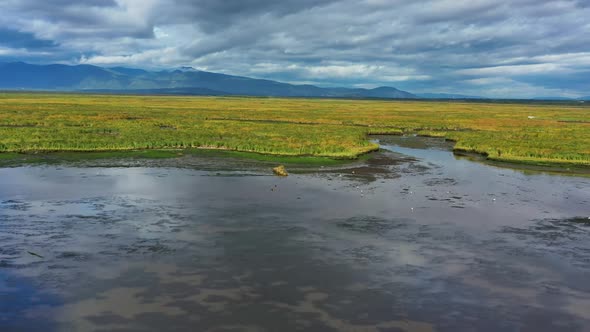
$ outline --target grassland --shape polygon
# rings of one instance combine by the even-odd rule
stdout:
[[[0,100],[0,159],[18,153],[65,151],[108,151],[199,148],[231,150],[283,156],[310,156],[336,158],[354,158],[379,147],[368,139],[368,134],[394,134],[413,133],[444,137],[456,141],[456,150],[485,154],[492,160],[538,164],[590,166],[590,107],[582,105],[551,105],[402,101],[307,99],[210,97],[126,96],[67,94],[2,93]]]

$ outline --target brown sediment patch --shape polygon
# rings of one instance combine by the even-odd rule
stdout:
[[[96,295],[96,297],[68,304],[56,309],[53,316],[56,321],[72,326],[73,330],[84,331],[91,331],[96,327],[91,318],[101,315],[109,315],[126,320],[131,320],[142,314],[156,312],[170,316],[179,316],[187,314],[184,310],[177,307],[165,305],[174,301],[173,297],[167,296],[158,296],[147,301],[140,295],[146,290],[143,288],[131,288],[123,287],[111,289]],[[100,328],[113,328],[120,327],[123,323],[120,319],[116,319],[110,324],[103,322]]]
[[[321,308],[318,303],[329,299],[329,294],[311,290],[304,295],[304,300],[293,305],[275,302],[267,302],[266,304],[282,309],[288,310],[300,314],[309,314],[314,316],[322,323],[331,328],[339,331],[370,332],[378,332],[384,329],[397,329],[408,332],[428,332],[435,331],[434,326],[428,323],[408,320],[394,320],[382,322],[374,324],[355,324],[347,320],[335,317],[327,311]],[[303,326],[311,326],[310,322],[304,319],[297,319],[298,323]]]
[[[488,297],[487,301],[501,306],[504,302],[503,298],[517,298],[519,303],[524,303],[528,306],[536,308],[542,308],[545,306],[538,300],[545,291],[546,293],[546,287],[525,288],[521,287],[501,285],[481,278],[464,277],[462,280],[465,285],[475,287],[489,292],[494,296]],[[587,294],[579,291],[568,288],[559,288],[560,300],[566,301],[561,305],[561,309],[566,313],[583,319],[590,320],[590,299],[587,299]]]
[[[533,289],[527,288],[506,286],[491,282],[487,280],[481,278],[467,277],[462,278],[463,284],[488,291],[497,296],[504,297],[515,297],[524,303],[531,305],[535,303],[538,292]]]
[[[456,179],[450,178],[433,178],[425,180],[424,179],[423,183],[428,186],[434,186],[432,187],[441,186],[453,186],[457,185],[458,181]],[[452,197],[456,199],[461,199],[461,197]]]
[[[566,312],[571,314],[582,318],[590,321],[590,300],[586,296],[588,295],[581,292],[575,291],[570,290],[567,299],[567,304],[565,307]]]
[[[151,264],[144,268],[144,272],[152,273],[156,274],[159,279],[161,283],[182,283],[188,286],[197,287],[201,286],[205,279],[205,276],[200,274],[192,274],[182,273],[177,267],[173,265],[161,264]]]
[[[139,319],[144,315],[155,313],[175,319],[185,319],[200,320],[199,315],[184,306],[191,303],[203,309],[200,314],[208,312],[217,313],[226,311],[234,303],[248,303],[255,300],[258,296],[251,287],[222,288],[211,288],[203,287],[205,276],[198,274],[183,273],[174,265],[157,264],[143,267],[144,272],[154,274],[158,279],[159,285],[166,286],[178,284],[187,289],[187,294],[172,294],[168,295],[156,294],[151,294],[149,289],[144,287],[117,287],[98,293],[93,297],[66,304],[60,307],[39,307],[26,313],[31,317],[48,317],[75,330],[90,331],[98,328],[105,329],[128,328],[129,324]]]
[[[403,168],[408,165],[416,165],[419,160],[413,157],[403,155],[384,150],[380,150],[371,154],[366,160],[362,160],[357,162],[352,165],[308,171],[310,173],[333,175],[337,177],[344,177],[350,180],[358,180],[364,182],[373,182],[380,179],[392,179],[399,178]]]
[[[231,304],[236,302],[245,303],[249,300],[255,299],[260,296],[255,293],[253,288],[249,287],[239,287],[235,288],[213,289],[205,289],[203,288],[199,289],[199,293],[182,299],[182,300],[194,302],[205,307],[209,312],[221,312],[226,310]]]
[[[388,151],[381,151],[373,154],[367,161],[367,164],[374,167],[396,166],[410,162],[415,162],[419,160],[414,157],[396,154]]]

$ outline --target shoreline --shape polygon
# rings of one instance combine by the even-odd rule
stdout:
[[[284,164],[305,167],[322,167],[331,166],[342,167],[371,159],[383,148],[377,143],[375,148],[371,148],[351,158],[316,155],[297,155],[265,153],[253,151],[246,151],[220,147],[165,148],[161,149],[125,149],[90,151],[70,150],[19,152],[0,152],[0,168],[34,165],[43,165],[79,162],[105,161],[109,160],[132,161],[170,159],[188,157],[210,157],[268,163]],[[456,141],[444,137],[415,133],[409,134],[372,134],[367,137],[409,137],[414,136],[418,137],[439,139],[453,143],[453,147],[448,151],[457,158],[461,158],[491,166],[515,170],[537,172],[559,175],[590,176],[590,165],[558,162],[543,162],[531,160],[512,160],[508,161],[491,158],[485,153],[454,148]]]

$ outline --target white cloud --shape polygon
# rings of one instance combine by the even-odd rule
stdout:
[[[84,56],[79,58],[79,63],[83,64],[104,65],[130,65],[137,66],[146,65],[152,67],[173,66],[180,61],[187,60],[186,58],[183,59],[176,48],[169,47],[169,48],[153,50],[149,50],[138,53],[127,55],[115,55],[111,56],[103,55],[97,55],[88,57]]]

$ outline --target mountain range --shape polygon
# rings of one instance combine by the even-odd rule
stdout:
[[[21,62],[0,64],[0,89],[11,90],[85,91],[105,92],[114,93],[216,95],[282,96],[287,97],[331,97],[354,98],[389,98],[396,99],[419,98],[415,95],[392,87],[380,87],[373,89],[351,88],[324,88],[311,85],[297,85],[262,79],[257,79],[196,70],[190,67],[183,67],[175,70],[165,71],[151,71],[121,67],[106,68],[92,65],[78,65],[72,66],[59,64],[43,65],[38,65]]]
[[[535,97],[531,99],[536,100],[555,101],[574,101],[578,99],[573,98],[557,96],[544,96],[542,97]],[[581,99],[583,99],[582,97]]]
[[[416,95],[420,98],[429,99],[487,99],[484,97],[458,94],[436,93],[425,93]]]
[[[258,79],[197,70],[191,67],[183,67],[172,70],[152,71],[123,67],[113,67],[109,68],[91,65],[68,65],[58,64],[40,65],[21,62],[12,62],[8,63],[0,63],[0,90],[76,91],[130,94],[199,95],[235,95],[258,96],[295,97],[367,98],[400,99],[451,99],[468,100],[487,99],[483,97],[458,94],[432,93],[415,94],[386,86],[372,89],[333,87],[320,87],[308,84],[299,85],[279,82],[265,79]],[[590,96],[574,99],[559,97],[538,97],[533,100],[562,101],[590,101]]]

